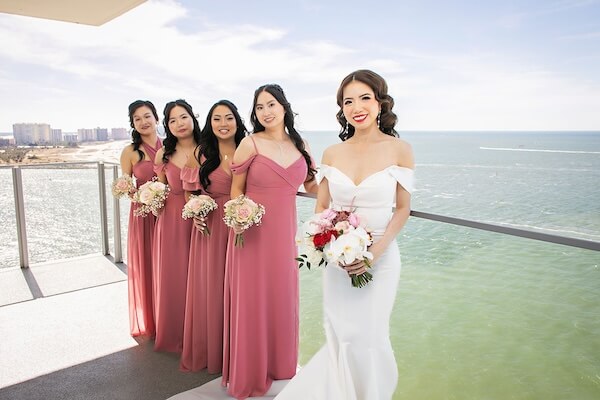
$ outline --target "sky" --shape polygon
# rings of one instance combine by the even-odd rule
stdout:
[[[66,132],[95,127],[129,127],[127,104],[137,99],[148,99],[156,105],[161,121],[165,102],[181,98],[189,101],[203,126],[207,111],[215,101],[225,98],[234,102],[248,125],[254,89],[265,83],[280,83],[296,114],[299,130],[338,130],[336,92],[343,77],[357,69],[368,68],[384,76],[394,99],[399,131],[436,130],[600,130],[600,0],[482,1],[398,1],[390,2],[305,0],[280,2],[258,0],[196,1],[150,0],[100,27],[5,14],[0,14],[0,132],[12,132],[13,123],[30,122],[47,123]]]

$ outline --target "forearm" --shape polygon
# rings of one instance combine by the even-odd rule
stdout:
[[[383,249],[387,248],[396,238],[406,223],[410,214],[410,207],[404,206],[395,210],[392,217],[385,230],[383,236],[377,241],[378,247],[379,245]]]

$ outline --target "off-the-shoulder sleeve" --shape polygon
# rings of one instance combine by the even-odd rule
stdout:
[[[194,191],[201,190],[201,185],[199,181],[199,168],[192,168],[185,166],[181,169],[180,177],[182,181],[182,186],[184,190],[189,192]]]
[[[246,172],[252,163],[256,155],[253,155],[246,160],[238,164],[232,163],[231,166],[231,170],[233,174],[240,174]]]
[[[161,173],[165,173],[166,165],[165,163],[161,163],[159,164],[154,164],[153,168],[155,173],[157,174]]]
[[[405,190],[411,194],[414,190],[414,170],[404,167],[397,166],[393,166],[388,169],[388,171]]]
[[[319,183],[322,178],[327,178],[329,181],[329,177],[332,170],[331,167],[325,164],[321,164],[318,169],[318,175]]]

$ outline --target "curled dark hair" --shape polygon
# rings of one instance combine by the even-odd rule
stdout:
[[[164,152],[162,159],[163,163],[168,163],[170,157],[175,151],[178,140],[176,136],[170,131],[169,124],[169,119],[170,113],[174,107],[178,106],[183,107],[193,120],[193,139],[196,144],[200,143],[201,130],[197,119],[193,111],[192,106],[182,99],[178,99],[167,103],[164,109],[164,116],[163,125],[166,133],[166,137],[163,141]]]
[[[337,92],[337,103],[340,108],[336,115],[338,121],[342,128],[339,135],[340,139],[344,141],[350,138],[354,135],[355,129],[352,125],[348,123],[343,113],[343,89],[350,83],[355,80],[363,83],[370,87],[373,91],[376,99],[379,103],[381,107],[379,129],[384,133],[388,135],[397,137],[399,136],[394,128],[397,121],[397,116],[392,110],[394,104],[394,100],[388,93],[388,86],[385,80],[381,76],[374,72],[369,70],[358,70],[351,73],[342,80]]]
[[[261,86],[255,91],[251,115],[250,119],[253,126],[253,133],[264,131],[265,127],[259,122],[256,113],[256,106],[258,95],[264,91],[270,93],[283,107],[285,111],[284,120],[284,125],[292,141],[305,160],[308,168],[307,181],[314,179],[316,171],[312,166],[311,158],[307,151],[306,151],[304,142],[301,136],[294,126],[294,119],[296,114],[292,110],[291,105],[286,98],[282,88],[276,84],[268,84]]]
[[[128,105],[128,111],[130,123],[132,130],[131,134],[132,136],[132,144],[135,151],[137,151],[141,162],[144,158],[144,154],[139,148],[142,142],[141,134],[135,129],[134,125],[133,116],[136,111],[140,108],[144,106],[148,107],[151,111],[158,122],[158,116],[157,111],[155,107],[152,102],[145,100],[137,100]]]
[[[198,161],[200,165],[199,176],[200,182],[206,191],[210,193],[208,188],[211,183],[209,177],[210,173],[219,167],[221,160],[219,150],[219,144],[216,136],[213,131],[211,121],[214,110],[221,105],[230,109],[236,121],[236,132],[234,138],[236,148],[241,141],[248,133],[236,106],[231,102],[227,100],[219,100],[209,110],[204,127],[201,133],[199,144]],[[205,156],[205,161],[201,162],[201,155]]]

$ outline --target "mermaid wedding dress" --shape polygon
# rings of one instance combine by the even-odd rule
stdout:
[[[396,363],[389,336],[389,321],[393,306],[400,274],[401,263],[397,244],[393,241],[372,267],[373,280],[363,288],[352,287],[348,274],[336,265],[328,265],[324,270],[323,296],[324,326],[327,342],[317,353],[296,375],[274,399],[283,400],[388,400],[393,397],[398,377]],[[392,215],[392,210],[395,205],[397,183],[410,193],[413,189],[414,170],[397,166],[390,166],[369,176],[357,185],[338,169],[321,164],[321,174],[327,179],[334,209],[354,210],[372,233],[374,242],[383,234]]]

